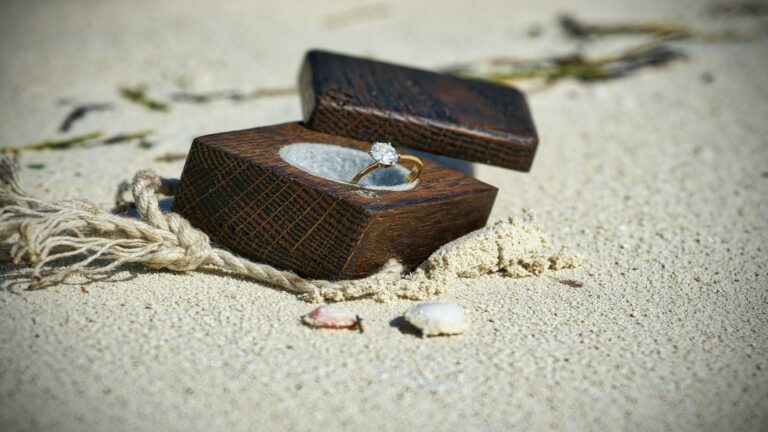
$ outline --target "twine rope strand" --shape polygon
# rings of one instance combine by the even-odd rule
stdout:
[[[253,262],[214,245],[205,233],[195,228],[178,213],[162,213],[156,194],[173,196],[178,186],[178,180],[161,178],[152,171],[142,170],[135,175],[131,188],[139,219],[111,213],[80,199],[53,203],[31,198],[20,186],[18,163],[7,157],[0,157],[0,243],[10,247],[10,256],[17,265],[27,262],[31,265],[32,287],[54,284],[74,274],[98,276],[107,274],[128,263],[138,263],[148,268],[185,272],[199,270],[214,271],[241,276],[295,293],[307,301],[341,301],[370,296],[382,301],[397,297],[418,300],[427,299],[440,293],[444,282],[454,276],[485,274],[511,268],[521,274],[534,274],[553,260],[540,254],[524,262],[502,262],[498,243],[512,235],[512,220],[479,230],[441,248],[418,269],[409,275],[403,275],[404,267],[395,259],[389,260],[378,273],[362,279],[338,281],[305,279],[290,271],[278,269],[268,264]],[[461,270],[467,246],[474,248],[473,269]],[[523,230],[515,233],[530,236],[531,232]],[[66,260],[67,266],[59,265]]]

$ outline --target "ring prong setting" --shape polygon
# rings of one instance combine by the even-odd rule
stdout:
[[[374,142],[369,152],[370,156],[383,167],[390,167],[396,164],[400,156],[391,144],[386,142]]]
[[[423,164],[418,157],[409,155],[399,155],[391,143],[383,142],[374,142],[369,151],[369,154],[374,161],[355,175],[349,183],[356,184],[365,176],[371,172],[379,168],[389,168],[401,161],[406,161],[414,164],[411,170],[404,178],[404,183],[411,183],[418,179],[423,169]]]

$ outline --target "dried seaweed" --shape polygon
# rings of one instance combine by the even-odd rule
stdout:
[[[169,108],[166,103],[151,98],[146,94],[147,88],[144,86],[139,86],[135,87],[123,87],[119,89],[121,96],[131,102],[142,106],[152,111],[168,112]]]
[[[26,150],[29,151],[54,150],[63,150],[86,145],[100,138],[104,134],[101,132],[90,132],[92,133],[83,134],[65,139],[53,139],[31,144],[10,148],[7,150],[16,151]]]
[[[660,39],[682,39],[692,37],[693,33],[686,27],[680,24],[659,22],[636,23],[600,24],[585,23],[569,15],[562,15],[559,19],[559,23],[567,35],[573,38],[586,39],[598,36],[625,35],[648,35]]]
[[[166,153],[153,158],[157,162],[166,162],[166,163],[178,161],[186,159],[187,155],[186,153]]]
[[[237,90],[227,90],[208,92],[197,92],[181,91],[172,93],[170,97],[172,101],[177,102],[188,103],[203,104],[219,100],[228,100],[238,102],[263,98],[289,96],[297,93],[296,87],[276,87],[274,88],[263,88],[245,92]]]
[[[717,32],[703,32],[693,30],[681,24],[672,22],[616,23],[611,24],[605,23],[599,24],[583,22],[569,15],[562,15],[559,20],[562,30],[571,38],[581,40],[588,40],[600,37],[623,35],[635,35],[648,36],[660,41],[675,40],[694,40],[709,43],[749,42],[758,38],[760,34],[749,33],[734,29],[727,29]]]
[[[145,150],[148,150],[154,147],[155,143],[150,141],[145,138],[141,138],[138,144],[138,147]]]
[[[143,140],[148,136],[154,133],[154,131],[150,129],[140,131],[131,133],[121,133],[114,135],[102,140],[101,144],[106,145],[111,145],[123,143],[130,141],[139,140]]]
[[[62,122],[59,128],[59,132],[68,132],[75,122],[85,117],[89,112],[109,110],[112,109],[112,104],[104,103],[92,103],[90,104],[84,104],[74,107],[65,118]]]
[[[12,152],[25,151],[60,150],[65,150],[78,147],[93,147],[103,145],[113,145],[138,140],[143,140],[148,136],[154,133],[151,129],[130,133],[122,133],[103,138],[103,132],[93,132],[72,137],[65,139],[55,139],[14,147],[4,149],[4,151]]]
[[[523,60],[508,58],[497,58],[476,62],[460,64],[442,69],[441,71],[463,77],[495,81],[503,84],[522,79],[541,78],[552,82],[565,78],[574,78],[583,81],[593,81],[614,79],[624,77],[643,68],[663,66],[686,57],[681,51],[665,44],[646,44],[612,55],[589,58],[579,53],[537,60]]]

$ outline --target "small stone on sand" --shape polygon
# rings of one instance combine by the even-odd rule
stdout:
[[[451,303],[429,302],[431,303],[421,303],[408,310],[404,315],[405,320],[422,331],[422,336],[445,335],[461,334],[467,329],[468,324],[465,318],[463,310],[458,305]]]

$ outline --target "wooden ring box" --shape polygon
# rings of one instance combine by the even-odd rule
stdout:
[[[389,258],[399,258],[409,269],[417,266],[443,244],[486,225],[498,189],[424,157],[424,171],[416,184],[396,190],[352,185],[343,180],[319,176],[288,162],[284,156],[288,146],[311,142],[316,150],[337,146],[367,152],[373,141],[391,142],[402,154],[409,154],[409,148],[438,155],[529,171],[539,141],[523,94],[513,88],[320,51],[311,51],[306,55],[299,78],[304,121],[204,136],[194,139],[186,161],[173,209],[209,235],[212,241],[250,259],[293,271],[304,277],[330,279],[353,279],[375,274]],[[357,164],[369,164],[366,153],[350,153],[365,156]],[[308,155],[310,162],[322,152]]]

